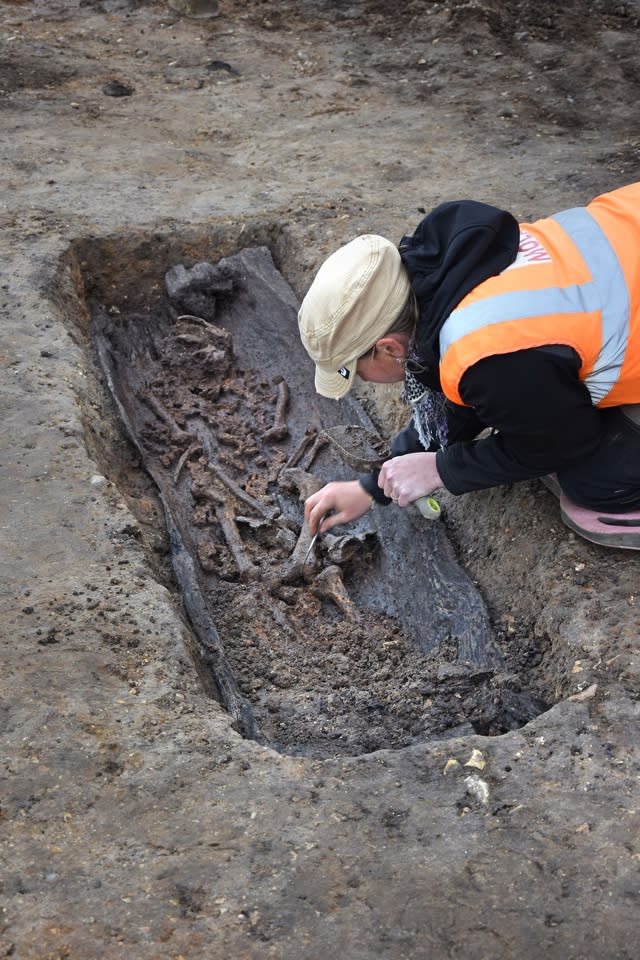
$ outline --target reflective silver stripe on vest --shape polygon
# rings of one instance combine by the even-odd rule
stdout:
[[[583,284],[498,294],[452,312],[442,328],[439,340],[442,360],[448,349],[454,342],[477,329],[508,321],[524,320],[541,315],[600,311],[602,318],[602,342],[592,372],[584,381],[595,405],[607,396],[618,380],[628,342],[630,315],[630,302],[625,279],[618,259],[608,239],[599,225],[586,208],[576,208],[559,213],[553,217],[578,248],[590,272],[592,280]]]

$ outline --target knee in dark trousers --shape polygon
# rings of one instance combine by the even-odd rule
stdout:
[[[603,437],[597,449],[585,460],[557,472],[558,480],[566,496],[575,503],[590,509],[618,513],[640,509],[640,404],[625,408],[612,408],[603,412],[606,425]]]

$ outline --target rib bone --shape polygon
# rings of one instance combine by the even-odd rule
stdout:
[[[178,484],[183,467],[191,454],[202,450],[201,444],[197,441],[193,441],[181,456],[176,467],[174,474],[174,484]]]

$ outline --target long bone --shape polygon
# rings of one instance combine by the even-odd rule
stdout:
[[[350,598],[344,584],[340,567],[332,565],[323,569],[314,579],[310,585],[311,592],[320,598],[332,601],[345,616],[354,621],[360,620],[360,614]]]
[[[230,477],[213,462],[209,460],[208,468],[221,483],[240,501],[251,510],[269,519],[274,519],[279,510],[266,506],[248,494]]]
[[[283,378],[278,384],[278,394],[273,426],[265,432],[264,436],[267,441],[277,441],[285,439],[289,434],[289,429],[286,420],[286,416],[289,397],[289,389],[286,382]]]
[[[302,466],[305,471],[309,471],[317,455],[329,442],[328,438],[321,432],[314,440],[313,444],[302,460]]]
[[[296,466],[310,447],[311,447],[318,435],[318,430],[314,427],[308,427],[303,437],[284,465],[283,469],[288,469]]]
[[[257,579],[260,575],[260,569],[254,565],[247,555],[232,509],[225,501],[221,494],[211,490],[200,483],[193,490],[194,496],[205,500],[213,505],[215,514],[225,540],[231,552],[239,573],[241,580]]]
[[[253,580],[260,577],[260,569],[254,565],[247,555],[230,507],[221,505],[215,505],[216,516],[226,542],[232,554],[242,581]]]
[[[174,437],[181,440],[186,439],[193,440],[193,435],[179,427],[175,420],[160,401],[152,394],[152,393],[149,392],[142,394],[140,398],[170,430]]]
[[[311,532],[307,524],[303,524],[297,541],[293,551],[287,561],[285,561],[278,574],[278,578],[282,584],[292,583],[303,578],[305,572],[305,559],[311,542],[312,536]]]

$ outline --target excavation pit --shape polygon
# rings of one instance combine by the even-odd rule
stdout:
[[[176,595],[192,633],[191,652],[205,688],[228,710],[242,734],[283,753],[317,757],[355,755],[430,739],[474,733],[497,735],[521,726],[551,705],[543,689],[532,689],[496,639],[484,601],[457,560],[444,521],[429,522],[414,509],[376,507],[355,524],[323,535],[307,560],[310,535],[303,522],[303,499],[326,481],[356,476],[333,445],[323,442],[323,430],[340,424],[377,430],[358,400],[328,401],[315,394],[312,368],[297,334],[297,297],[275,264],[288,262],[286,230],[270,225],[235,232],[231,227],[194,237],[133,237],[76,243],[69,261],[80,297],[78,321],[90,345],[98,381],[110,396],[114,419],[122,435],[116,446],[93,430],[94,454],[120,489],[151,483],[165,516],[162,541],[171,564]]]

